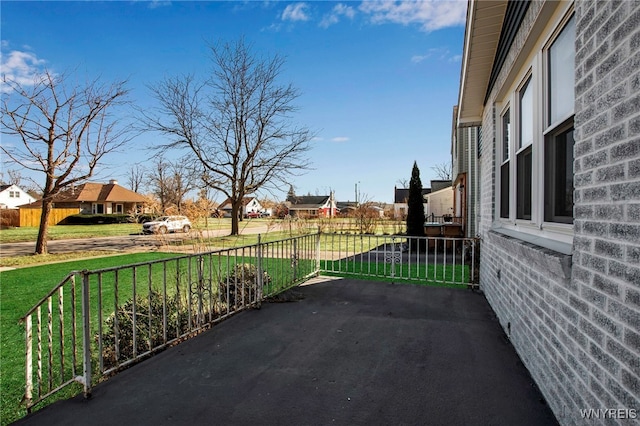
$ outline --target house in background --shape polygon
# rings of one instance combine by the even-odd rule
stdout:
[[[265,211],[265,210],[256,197],[251,196],[242,198],[242,207],[240,213],[241,217],[244,217],[250,213],[257,213]],[[228,197],[217,209],[222,213],[224,217],[231,217],[232,213],[232,207],[231,202]]]
[[[478,180],[478,151],[477,147],[479,140],[480,128],[476,126],[458,126],[457,117],[458,109],[456,105],[453,110],[451,151],[452,157],[453,194],[453,216],[461,219],[466,237],[472,238],[477,235],[477,228],[479,203]]]
[[[111,180],[108,184],[92,183],[86,183],[67,188],[53,197],[52,211],[49,217],[49,225],[54,225],[59,223],[69,216],[77,214],[105,214],[109,215],[116,214],[128,214],[133,211],[142,211],[148,199],[142,195],[118,185],[117,181]],[[19,226],[39,226],[42,209],[42,201],[40,200],[19,207],[20,213],[20,219]]]
[[[53,208],[58,209],[77,210],[77,214],[126,214],[132,210],[141,208],[148,200],[146,197],[119,185],[116,180],[111,180],[108,184],[94,183],[86,183],[69,187],[59,193],[53,197]],[[36,202],[29,205],[21,206],[25,209],[36,208],[41,208],[41,202]]]
[[[478,179],[480,202],[478,232],[481,239],[480,287],[506,333],[561,425],[585,424],[580,410],[601,407],[611,408],[610,413],[587,421],[618,425],[636,423],[640,404],[640,219],[640,112],[639,92],[640,32],[640,1],[492,1],[472,0],[468,4],[457,118],[459,130],[481,126],[478,157]]]
[[[344,202],[346,201],[340,202],[339,200],[336,204],[337,209],[339,212],[340,216],[343,216],[348,217],[353,216],[356,212],[358,207],[358,203],[349,201]]]
[[[453,193],[451,180],[431,180],[430,183],[431,186],[430,191],[425,198],[425,203],[426,207],[425,212],[425,217],[427,221],[434,219],[439,220],[445,216],[449,216],[453,217]]]
[[[452,215],[453,209],[453,194],[450,180],[430,180],[431,188],[422,188],[423,204],[425,217],[431,217],[438,221],[442,216],[448,215]],[[394,217],[397,221],[406,219],[407,211],[408,207],[407,203],[409,195],[409,188],[400,188],[394,187]]]
[[[30,195],[15,184],[11,184],[7,185],[0,185],[0,209],[14,209],[18,208],[18,206],[35,202],[37,199]]]
[[[116,180],[111,180],[106,184],[89,182],[68,188],[54,197],[53,202],[55,208],[63,208],[67,209],[78,208],[81,214],[126,214],[134,209],[139,208],[148,201],[146,197],[121,186],[120,186]]]
[[[349,217],[354,217],[355,215],[362,214],[366,215],[368,217],[376,217],[383,218],[385,212],[384,208],[379,205],[381,203],[375,203],[369,202],[363,203],[359,203],[348,201],[344,202],[336,202],[337,209],[340,216]]]
[[[399,220],[405,220],[407,215],[408,210],[408,206],[409,188],[400,188],[394,187],[394,196],[393,215],[394,219]],[[427,195],[431,192],[431,188],[422,188],[422,195],[425,201],[424,205],[424,211],[427,212],[428,207],[426,202],[427,198]]]
[[[285,202],[287,206],[289,213],[292,217],[335,217],[338,213],[338,209],[333,194],[329,195],[315,196],[288,196]]]

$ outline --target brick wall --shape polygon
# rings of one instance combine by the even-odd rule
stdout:
[[[577,26],[576,51],[576,91],[575,200],[575,228],[572,285],[580,302],[576,308],[583,331],[579,355],[585,359],[583,366],[590,373],[580,378],[594,398],[598,398],[602,405],[640,409],[640,123],[640,1],[606,2],[578,1],[576,5]]]
[[[640,415],[640,1],[575,1],[576,33],[575,181],[574,238],[573,255],[562,254],[492,230],[495,204],[495,113],[491,96],[484,112],[482,133],[481,174],[481,235],[482,239],[481,286],[505,331],[562,425],[598,424],[604,420],[588,422],[581,417],[580,409],[634,409]],[[542,3],[533,1],[503,69],[509,70],[518,50],[522,48]],[[633,424],[639,420],[615,419],[609,414],[606,424]]]

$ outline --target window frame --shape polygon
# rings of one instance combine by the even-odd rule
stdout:
[[[563,32],[568,26],[572,18],[575,32],[575,15],[572,10],[562,20],[553,33],[543,49],[544,83],[545,81],[544,98],[545,134],[557,127],[565,125],[568,119],[575,115],[575,108],[571,112],[559,116],[554,120],[552,116],[552,110],[551,106],[552,102],[551,95],[552,91],[551,76],[551,69],[552,65],[550,57],[552,48]],[[575,67],[574,69],[574,87],[575,85]],[[574,95],[574,108],[575,106],[575,93]],[[575,42],[575,33],[574,35],[574,44]],[[575,50],[574,52],[574,61],[575,59]]]
[[[544,163],[548,170],[545,170],[544,177],[545,180],[544,185],[545,190],[544,203],[544,221],[550,223],[560,223],[573,224],[574,218],[573,214],[569,216],[557,214],[556,210],[557,204],[556,193],[557,185],[555,184],[557,176],[557,162],[558,158],[552,150],[556,145],[558,137],[566,134],[570,131],[574,131],[574,122],[572,117],[560,125],[556,127],[550,132],[545,135],[545,144],[544,142],[545,154]],[[574,188],[574,178],[571,182],[571,187]],[[576,203],[572,202],[573,206]]]
[[[572,4],[555,13],[553,17],[545,23],[544,34],[533,49],[520,53],[527,56],[519,62],[519,69],[512,70],[497,93],[494,105],[498,114],[494,115],[495,143],[495,161],[494,198],[496,202],[494,210],[494,228],[520,232],[536,237],[569,244],[573,242],[573,221],[558,217],[550,218],[545,203],[549,193],[545,170],[547,159],[547,146],[549,138],[562,133],[571,127],[575,111],[559,122],[550,123],[550,103],[549,50],[574,15],[574,9]],[[518,215],[518,156],[528,155],[527,150],[531,151],[531,215]],[[501,210],[502,204],[502,167],[505,163],[503,144],[503,117],[508,110],[511,115],[511,130],[509,160],[510,197],[508,218]],[[523,89],[531,90],[533,138],[530,144],[521,140],[521,94]]]
[[[531,221],[533,217],[533,191],[534,181],[533,177],[534,173],[534,151],[538,151],[538,149],[534,149],[537,139],[536,125],[537,121],[537,103],[535,85],[537,79],[533,78],[533,66],[527,73],[516,92],[517,104],[517,141],[516,145],[513,177],[511,178],[515,185],[511,185],[515,192],[515,214],[516,220],[525,221]],[[523,126],[524,119],[523,118],[525,112],[530,112],[530,124],[531,134],[529,140],[524,141]],[[532,111],[525,111],[523,107],[525,95],[530,97],[530,105],[526,106]],[[528,164],[529,174],[528,176],[522,174],[522,169],[526,167],[526,158],[529,158],[530,164]],[[528,195],[529,201],[525,200]],[[528,205],[528,209],[524,208]]]
[[[545,45],[542,52],[544,68],[544,112],[545,122],[543,147],[544,151],[543,156],[544,193],[542,198],[543,218],[543,227],[547,224],[565,224],[572,225],[574,221],[574,216],[557,215],[554,211],[556,206],[556,187],[549,181],[556,176],[556,158],[549,152],[554,141],[559,136],[574,128],[575,108],[563,115],[553,118],[551,109],[552,105],[551,59],[551,50],[556,42],[571,23],[575,27],[575,16],[573,11],[565,15]],[[574,186],[574,180],[571,181],[572,189]],[[574,95],[574,107],[575,105],[575,93]]]
[[[92,214],[105,214],[106,210],[106,207],[104,203],[100,203],[94,202],[96,203],[92,203]]]
[[[500,181],[498,185],[499,203],[500,209],[498,214],[501,219],[509,219],[511,210],[510,206],[511,194],[511,182],[510,178],[511,174],[510,169],[512,161],[511,157],[513,138],[513,132],[511,115],[512,109],[508,102],[500,115],[500,131],[499,138],[501,146],[500,153],[500,165],[498,174]],[[505,183],[504,184],[505,174],[507,179],[506,187],[507,195],[506,200],[504,199]],[[505,125],[505,120],[508,120],[508,130]],[[506,214],[503,212],[506,208]]]

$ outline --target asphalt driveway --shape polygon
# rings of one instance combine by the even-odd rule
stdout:
[[[97,386],[90,401],[80,397],[56,403],[19,421],[20,425],[201,425],[208,424],[231,425],[549,425],[558,424],[502,330],[483,294],[469,290],[424,287],[321,277],[294,291],[290,303],[264,303],[261,309],[242,312],[196,337],[135,366]]]

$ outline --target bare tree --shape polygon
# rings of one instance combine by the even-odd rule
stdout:
[[[164,214],[167,207],[168,202],[169,182],[168,184],[170,174],[168,170],[169,166],[163,156],[158,156],[155,160],[152,168],[149,173],[148,177],[149,179],[148,186],[151,192],[156,198],[159,203],[159,209],[161,214]]]
[[[376,227],[380,220],[380,215],[375,204],[367,194],[363,194],[358,191],[357,194],[358,198],[352,215],[356,220],[356,224],[361,234],[366,233],[375,233]]]
[[[149,187],[160,203],[160,209],[163,214],[171,207],[175,207],[180,213],[184,199],[187,193],[196,187],[196,176],[190,168],[184,166],[184,161],[178,161],[171,162],[160,156],[155,160],[153,169],[148,173],[149,179]]]
[[[4,170],[0,170],[0,183],[10,185],[14,185],[21,186],[22,178],[21,172],[17,170],[13,169],[8,169]]]
[[[4,184],[15,185],[19,186],[23,190],[35,198],[40,199],[40,190],[39,186],[32,178],[23,176],[21,170],[9,169],[4,170],[0,170],[0,183]]]
[[[286,186],[288,178],[308,168],[309,164],[304,154],[309,150],[309,143],[313,135],[308,128],[293,126],[291,115],[297,110],[293,104],[300,93],[290,85],[279,85],[278,80],[285,60],[278,56],[265,59],[255,56],[250,47],[242,39],[236,42],[211,46],[213,70],[210,78],[200,84],[191,76],[169,78],[150,88],[159,105],[157,111],[143,113],[147,129],[160,132],[172,140],[162,148],[185,149],[200,169],[199,174],[207,177],[206,185],[230,198],[232,209],[232,235],[238,235],[238,215],[244,196],[256,193],[260,189]]]
[[[146,175],[146,171],[145,167],[138,163],[130,166],[127,177],[127,182],[131,190],[135,192],[139,192],[142,188]]]
[[[436,173],[436,177],[439,179],[444,180],[451,180],[452,172],[452,166],[451,162],[443,162],[431,167],[434,172]]]
[[[114,108],[125,103],[128,91],[125,87],[126,81],[118,81],[105,86],[96,79],[83,84],[77,83],[67,74],[55,74],[45,70],[35,78],[32,85],[12,81],[3,76],[3,82],[11,91],[3,100],[1,110],[2,133],[16,139],[15,143],[4,143],[0,148],[9,159],[25,169],[45,174],[42,195],[42,211],[35,251],[38,255],[47,253],[48,220],[52,207],[53,197],[65,188],[90,178],[105,155],[116,150],[127,142],[126,133],[118,126],[119,120],[111,115]]]

